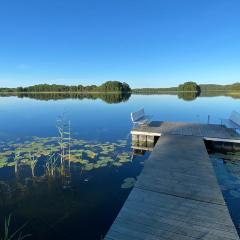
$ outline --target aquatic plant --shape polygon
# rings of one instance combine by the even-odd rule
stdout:
[[[47,174],[50,176],[54,176],[56,172],[57,166],[58,157],[57,157],[54,152],[51,156],[49,156],[45,164],[46,170],[47,170]]]
[[[135,185],[136,179],[134,178],[126,178],[125,180],[124,178],[123,184],[122,182],[121,188],[126,189],[131,188]]]
[[[34,177],[34,182],[35,184],[44,180],[45,177],[58,177],[62,176],[63,182],[62,180],[63,186],[67,186],[71,180],[71,172],[74,168],[79,171],[78,167],[81,169],[81,173],[85,171],[87,172],[100,169],[100,168],[109,167],[117,168],[131,162],[130,152],[125,149],[127,142],[126,140],[121,140],[114,142],[103,142],[89,141],[81,139],[75,139],[71,137],[71,129],[70,122],[64,124],[60,121],[58,121],[58,137],[37,137],[39,136],[28,137],[24,140],[20,139],[16,139],[2,142],[0,142],[1,147],[0,158],[0,168],[9,167],[13,166],[17,177],[20,169],[24,169],[24,166],[28,166],[31,170],[32,177]],[[44,172],[41,176],[38,174]],[[42,168],[45,171],[41,171]]]
[[[68,130],[68,156],[69,166],[70,168],[71,160],[71,123],[69,119]]]
[[[35,175],[35,167],[37,163],[37,157],[35,156],[30,152],[29,153],[30,165],[33,178]]]
[[[52,165],[51,161],[53,160],[50,156],[54,155],[54,165],[55,167],[59,165],[59,162],[61,166],[61,156],[63,161],[68,161],[71,163],[78,163],[84,166],[89,163],[94,163],[96,167],[100,166],[102,167],[108,165],[116,166],[120,166],[124,163],[131,162],[131,156],[130,152],[124,151],[125,147],[119,146],[119,142],[113,143],[97,143],[83,140],[79,139],[73,139],[69,140],[69,135],[67,142],[70,147],[64,149],[64,154],[60,152],[63,152],[63,150],[59,145],[58,138],[54,137],[41,138],[37,137],[30,138],[26,141],[14,143],[14,141],[4,142],[2,149],[6,149],[0,153],[0,167],[11,166],[15,166],[16,173],[21,165],[29,165],[33,171],[34,174],[36,166],[39,159],[42,159],[44,165],[47,165],[47,169],[51,165]]]
[[[217,167],[218,174],[217,175],[220,180],[221,184],[220,186],[222,191],[223,191],[224,195],[226,194],[227,198],[229,197],[239,199],[240,197],[240,193],[239,189],[240,185],[240,171],[239,156],[239,152],[235,153],[229,152],[225,154],[220,153],[216,153],[210,155],[210,156],[213,161],[215,167]],[[221,164],[221,168],[218,168],[219,164]]]
[[[88,163],[84,166],[84,170],[89,171],[93,169],[94,168],[94,164],[92,163]]]
[[[129,153],[124,152],[120,154],[116,157],[118,158],[120,163],[130,162],[131,161],[131,157],[130,157]]]
[[[113,162],[112,165],[118,167],[122,166],[122,163],[118,162]]]
[[[65,114],[63,112],[62,116],[61,114],[57,120],[57,127],[59,135],[57,139],[58,143],[60,147],[60,154],[59,152],[61,164],[62,168],[64,168],[66,157],[66,153],[68,156],[69,165],[70,165],[71,151],[71,145],[70,120],[67,125],[65,118]],[[68,154],[67,152],[68,150]]]
[[[15,166],[15,174],[17,174],[20,161],[20,151],[18,150],[16,150],[14,158]]]
[[[1,240],[12,240],[16,239],[17,240],[21,240],[26,239],[26,238],[31,236],[31,234],[27,234],[23,235],[22,231],[23,229],[26,225],[26,223],[24,224],[15,231],[12,233],[10,233],[10,227],[11,219],[11,215],[9,215],[9,216],[5,218],[4,225],[4,233],[2,238],[1,236]]]

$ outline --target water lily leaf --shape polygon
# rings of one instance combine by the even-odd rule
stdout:
[[[0,161],[0,168],[7,166],[8,166],[8,158],[1,158]]]
[[[89,150],[86,150],[85,152],[89,158],[93,159],[94,158],[97,156],[97,153],[94,152]]]
[[[136,179],[134,178],[126,178],[125,180],[124,178],[123,184],[122,182],[121,188],[125,189],[132,188],[134,185],[136,181]]]
[[[94,164],[93,163],[89,163],[84,166],[84,170],[89,171],[90,171],[94,168]]]
[[[113,165],[118,167],[122,166],[122,163],[118,162],[113,162]]]
[[[5,152],[1,153],[1,155],[6,156],[10,156],[14,154],[13,151],[12,151],[6,150],[8,151],[3,151]]]
[[[96,163],[95,165],[94,163],[94,168],[100,168],[101,166],[101,164]]]
[[[110,163],[114,166],[119,167],[125,163],[130,161],[129,153],[125,152],[118,155],[117,154],[121,151],[120,148],[125,147],[128,141],[124,140],[120,140],[116,142],[112,143],[108,141],[103,143],[94,141],[87,141],[80,139],[71,139],[71,146],[70,159],[68,153],[68,143],[66,138],[66,142],[62,144],[62,147],[65,147],[65,156],[62,156],[64,159],[73,163],[74,164],[70,166],[75,166],[74,163],[83,165],[85,170],[89,171],[94,168],[99,168],[108,166]],[[58,142],[60,138],[54,137],[39,137],[35,136],[27,138],[22,141],[22,139],[15,139],[7,142],[5,141],[0,142],[1,153],[0,154],[0,166],[15,165],[15,161],[13,161],[15,154],[19,155],[17,159],[18,163],[22,165],[32,165],[32,160],[29,154],[30,152],[34,160],[40,160],[41,164],[44,164],[44,167],[50,156],[54,154],[58,156],[62,153]],[[59,159],[61,157],[57,157],[56,163],[57,160],[60,165]]]

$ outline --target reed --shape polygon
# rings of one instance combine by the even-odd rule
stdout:
[[[66,122],[65,118],[65,114],[63,112],[57,120],[57,127],[59,135],[57,139],[58,143],[60,147],[60,154],[59,152],[61,166],[64,171],[65,165],[65,160],[69,159],[68,160],[68,163],[70,167],[71,153],[71,125],[70,121]]]
[[[34,156],[30,151],[29,153],[30,164],[32,175],[34,178],[35,176],[35,168],[38,160],[36,156]]]
[[[4,233],[2,238],[1,236],[1,240],[22,240],[27,238],[31,236],[31,234],[25,234],[25,236],[22,232],[23,228],[25,227],[27,223],[24,224],[12,233],[10,231],[11,217],[11,213],[9,216],[5,218],[4,225]]]
[[[49,176],[55,176],[57,170],[57,166],[58,156],[57,157],[55,153],[53,153],[48,159],[45,164],[46,169]]]
[[[15,173],[17,176],[18,173],[20,161],[20,151],[18,150],[16,150],[14,158],[15,165],[14,170],[15,168]]]

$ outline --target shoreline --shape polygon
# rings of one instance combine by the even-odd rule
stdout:
[[[66,91],[68,92],[63,91],[55,92],[57,91],[50,92],[44,91],[46,92],[4,92],[6,91],[2,92],[0,90],[0,94],[39,94],[117,94],[122,93],[141,94],[149,94],[168,93],[198,93],[198,91],[159,91],[149,91],[137,92],[133,90],[133,91],[122,92],[122,91],[101,92],[95,92],[97,91],[91,92],[93,91],[72,92]],[[233,91],[225,90],[227,91],[221,90],[210,90],[208,91],[202,91],[199,93],[217,92],[225,93],[240,94],[240,91]]]

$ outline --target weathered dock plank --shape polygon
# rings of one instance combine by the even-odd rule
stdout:
[[[140,176],[136,185],[137,187],[155,191],[162,192],[183,197],[187,197],[198,200],[223,204],[224,202],[212,165],[210,161],[202,138],[187,136],[189,137],[177,136],[163,136],[157,143],[144,168]],[[167,173],[170,177],[166,177]],[[159,174],[160,171],[163,175]]]
[[[210,240],[239,240],[235,227],[232,221],[220,189],[210,160],[203,141],[203,137],[173,135],[165,135],[160,137],[153,150],[150,156],[145,162],[143,170],[139,177],[135,186],[107,234],[105,239],[110,240],[126,240],[130,239],[149,240],[193,240],[197,239]],[[174,133],[176,129],[168,124],[167,129],[173,128]],[[195,131],[193,126],[190,131]],[[186,128],[182,131],[186,133]]]

